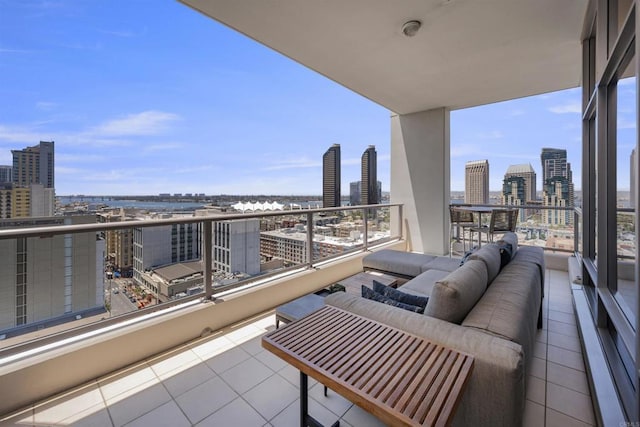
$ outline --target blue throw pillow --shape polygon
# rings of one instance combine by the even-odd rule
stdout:
[[[509,263],[512,258],[512,245],[503,241],[502,241],[498,243],[497,243],[500,250],[501,262],[500,269],[501,269]]]
[[[462,266],[468,259],[478,248],[477,246],[472,248],[464,254],[460,262],[460,266]]]
[[[400,291],[394,288],[373,280],[373,291],[383,295],[394,300],[402,303],[420,307],[424,310],[428,302],[429,298],[410,294]]]
[[[418,313],[424,313],[424,308],[407,304],[402,303],[394,300],[376,292],[364,285],[362,285],[362,297],[393,306]]]

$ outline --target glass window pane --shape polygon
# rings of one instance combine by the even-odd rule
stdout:
[[[637,315],[637,306],[636,302],[637,286],[635,279],[635,262],[636,246],[635,223],[635,187],[637,180],[636,161],[636,120],[637,116],[636,99],[637,87],[635,67],[635,58],[632,58],[617,84],[616,168],[617,208],[616,216],[617,284],[616,300],[627,317],[631,325],[635,327],[635,319]]]

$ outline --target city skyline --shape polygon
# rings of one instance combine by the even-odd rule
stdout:
[[[85,3],[70,0],[63,2],[22,2],[3,5],[3,21],[0,27],[0,92],[5,99],[16,100],[0,106],[0,165],[11,164],[10,149],[56,140],[56,193],[61,194],[125,195],[171,193],[242,194],[322,194],[322,154],[333,142],[342,145],[342,196],[351,182],[359,180],[362,146],[375,145],[378,150],[378,179],[383,182],[383,191],[390,191],[390,112],[318,74],[177,3],[158,3],[151,15],[143,2]],[[490,191],[499,191],[508,165],[529,162],[536,166],[542,146],[565,147],[576,177],[581,175],[580,89],[573,89],[451,112],[451,191],[464,191],[464,162],[485,157],[491,162]],[[631,144],[633,105],[621,89],[620,102],[632,106],[621,114],[618,125],[623,146]],[[629,189],[628,161],[624,161],[619,172],[619,189]]]

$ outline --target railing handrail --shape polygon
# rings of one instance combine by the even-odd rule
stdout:
[[[452,203],[448,206],[453,207],[487,207],[491,208],[524,209],[535,209],[558,210],[573,210],[577,208],[573,206],[555,206],[533,205],[514,205],[492,204],[484,204]]]
[[[309,209],[244,213],[219,214],[161,219],[146,219],[84,224],[62,225],[35,227],[23,227],[0,229],[0,240],[21,237],[51,237],[57,235],[90,232],[100,232],[115,229],[129,229],[191,223],[252,219],[268,217],[292,215],[301,215],[341,211],[360,210],[367,208],[376,208],[399,207],[401,203],[392,203],[388,204],[380,204],[349,206]],[[55,219],[63,219],[68,217],[58,215]],[[35,218],[22,218],[27,222]]]

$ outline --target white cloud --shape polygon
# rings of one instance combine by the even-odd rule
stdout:
[[[30,53],[33,51],[28,50],[20,49],[2,48],[0,48],[0,53]]]
[[[634,121],[625,119],[626,118],[619,117],[617,123],[617,129],[634,129],[636,128],[636,124]]]
[[[312,160],[306,157],[295,159],[283,160],[272,165],[266,167],[262,169],[266,171],[284,170],[289,169],[311,168],[322,167],[322,162],[318,160]]]
[[[147,153],[161,151],[165,151],[169,150],[180,149],[184,147],[184,144],[178,143],[161,143],[157,144],[152,144],[144,147],[144,151]]]
[[[550,112],[558,114],[577,113],[582,113],[582,108],[580,102],[570,102],[572,103],[567,103],[550,107],[548,109]]]
[[[124,118],[109,121],[92,130],[94,133],[102,135],[155,135],[166,129],[168,123],[181,119],[178,115],[166,112],[151,110],[135,114],[131,114]]]
[[[46,111],[50,111],[57,107],[57,104],[53,102],[40,101],[36,103],[36,108],[40,110]]]
[[[36,143],[40,140],[51,140],[50,136],[43,132],[25,128],[21,127],[15,127],[5,126],[0,124],[0,141],[21,142],[32,144]]]

